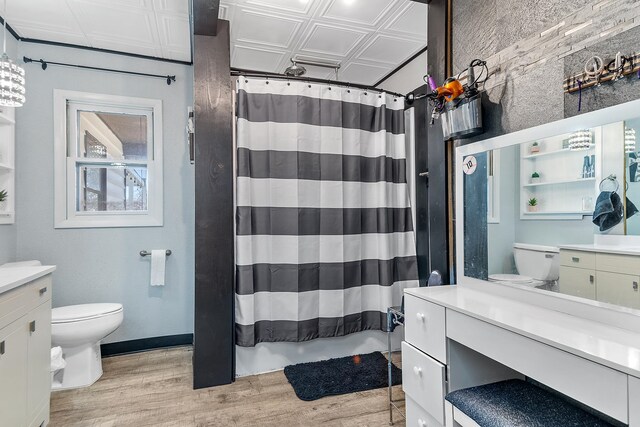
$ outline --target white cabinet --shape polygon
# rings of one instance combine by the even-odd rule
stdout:
[[[559,282],[558,284],[560,293],[594,300],[596,299],[596,271],[592,270],[565,266],[560,266],[560,273]]]
[[[15,221],[15,136],[14,108],[8,107],[0,107],[0,191],[5,190],[8,194],[8,199],[4,202],[0,202],[0,224],[13,224]]]
[[[37,427],[47,425],[49,418],[50,376],[51,318],[51,276],[47,275],[0,295],[0,425],[8,427]]]
[[[28,331],[24,316],[17,321],[0,330],[0,377],[3,381],[0,385],[0,416],[2,420],[1,425],[9,427],[20,427],[26,425],[27,403],[27,384],[26,380],[28,363],[25,354],[28,344]]]
[[[640,309],[640,257],[601,252],[579,251],[560,249],[560,265],[559,293],[571,295],[632,308]]]
[[[629,375],[629,426],[632,427],[640,426],[640,379]]]
[[[38,426],[43,422],[42,415],[44,411],[48,422],[50,387],[51,389],[50,362],[51,334],[51,299],[39,306],[35,310],[31,311],[27,317],[29,328],[29,335],[27,359],[28,363],[27,390],[27,412],[31,417],[29,425]]]
[[[444,426],[444,397],[447,391],[446,378],[446,361],[445,308],[411,295],[405,294],[405,340],[402,344],[403,389],[407,398],[407,426],[428,427]]]
[[[610,272],[598,271],[596,278],[598,284],[597,289],[597,295],[596,299],[599,301],[627,307],[640,309],[640,295],[639,288],[640,276],[615,273]]]

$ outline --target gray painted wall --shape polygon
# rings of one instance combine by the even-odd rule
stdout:
[[[192,67],[83,50],[24,43],[20,43],[19,55],[65,62],[160,74],[175,74],[178,80],[169,87],[164,80],[52,66],[43,72],[36,63],[27,65],[28,79],[28,101],[17,113],[17,185],[18,197],[17,259],[38,259],[47,264],[55,264],[58,268],[54,275],[53,306],[95,302],[118,302],[124,304],[124,324],[105,341],[109,342],[193,332],[194,280],[194,182],[193,167],[189,165],[185,133],[187,106],[192,104]],[[64,89],[88,92],[161,99],[163,103],[164,163],[164,226],[144,228],[54,229],[53,168],[53,89]],[[167,260],[165,288],[149,288],[149,259],[139,257],[139,250],[169,248],[174,252]]]
[[[17,224],[11,225],[0,225],[0,264],[13,261],[15,260],[17,239]],[[17,50],[18,42],[13,37],[9,36],[7,39],[7,53],[11,59],[18,61]],[[16,223],[19,219],[19,212],[16,216]],[[15,145],[19,145],[19,140],[17,140]]]

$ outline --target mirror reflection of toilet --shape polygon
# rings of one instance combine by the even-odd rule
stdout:
[[[556,282],[559,278],[559,268],[560,264],[559,255],[559,248],[551,246],[547,246],[521,243],[513,243],[513,253],[518,274],[495,274],[489,275],[489,281],[504,284],[519,285],[531,287],[537,287]]]

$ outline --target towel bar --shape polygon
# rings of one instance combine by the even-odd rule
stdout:
[[[141,255],[139,256],[145,257],[151,255],[151,251],[141,250],[139,254]],[[172,253],[172,251],[170,250],[166,250],[166,256],[170,256]]]

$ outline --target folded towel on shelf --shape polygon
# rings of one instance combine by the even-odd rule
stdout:
[[[597,198],[592,222],[597,226],[601,232],[606,231],[614,227],[622,221],[623,217],[623,206],[619,195],[615,192],[603,191]]]

